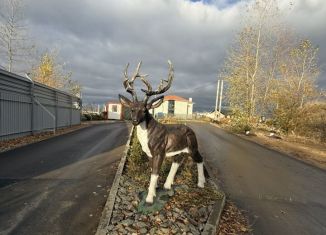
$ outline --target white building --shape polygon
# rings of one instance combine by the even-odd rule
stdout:
[[[109,119],[122,120],[124,117],[124,109],[122,105],[121,105],[119,101],[110,101],[106,103],[105,108],[106,106],[105,110],[107,114],[106,118]]]
[[[164,97],[164,101],[159,107],[154,109],[151,113],[156,117],[160,117],[173,116],[177,118],[187,119],[191,119],[192,118],[193,110],[193,105],[192,98],[186,99],[182,97],[174,95],[169,95]]]

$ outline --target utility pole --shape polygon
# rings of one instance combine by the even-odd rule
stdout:
[[[216,120],[217,118],[217,112],[218,104],[219,94],[220,84],[220,80],[218,80],[217,83],[216,98],[215,111],[215,115],[214,116]]]
[[[222,100],[223,90],[223,86],[224,80],[221,80],[221,88],[219,89],[221,89],[220,93],[219,102],[219,116],[221,113],[221,108]]]

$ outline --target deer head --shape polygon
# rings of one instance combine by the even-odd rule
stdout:
[[[123,84],[126,91],[132,95],[132,101],[124,96],[119,94],[119,99],[122,105],[130,108],[131,112],[131,116],[133,125],[137,125],[144,121],[149,112],[147,111],[150,109],[157,108],[163,103],[164,97],[163,95],[159,96],[156,96],[161,94],[167,91],[170,87],[172,83],[174,74],[172,63],[168,60],[169,68],[168,79],[166,80],[162,79],[158,88],[154,92],[151,85],[146,79],[147,75],[143,75],[139,74],[139,70],[142,62],[139,62],[135,72],[130,79],[128,75],[128,71],[129,63],[127,65],[124,71],[124,79]],[[145,97],[142,101],[138,101],[136,93],[134,89],[134,82],[138,77],[145,85],[148,89],[141,89],[141,91],[145,93]],[[156,97],[151,100],[149,102],[149,98],[155,95]]]

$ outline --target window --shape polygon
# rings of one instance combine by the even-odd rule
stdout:
[[[117,109],[117,105],[112,105],[112,112],[118,112]]]
[[[169,100],[168,103],[168,114],[174,115],[175,101],[173,100]]]

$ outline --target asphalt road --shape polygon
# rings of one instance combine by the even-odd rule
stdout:
[[[199,144],[199,150],[205,158],[206,163],[214,172],[227,195],[242,209],[247,211],[254,230],[253,234],[290,235],[297,235],[301,234],[314,235],[319,235],[326,234],[326,171],[324,171],[296,160],[280,153],[266,148],[228,133],[211,125],[205,124],[190,124],[197,136]]]
[[[0,234],[34,235],[43,234],[71,234],[86,235],[95,233],[100,216],[108,195],[107,191],[112,186],[117,164],[121,156],[128,138],[128,125],[120,123],[94,125],[71,133],[56,137],[0,154]]]

